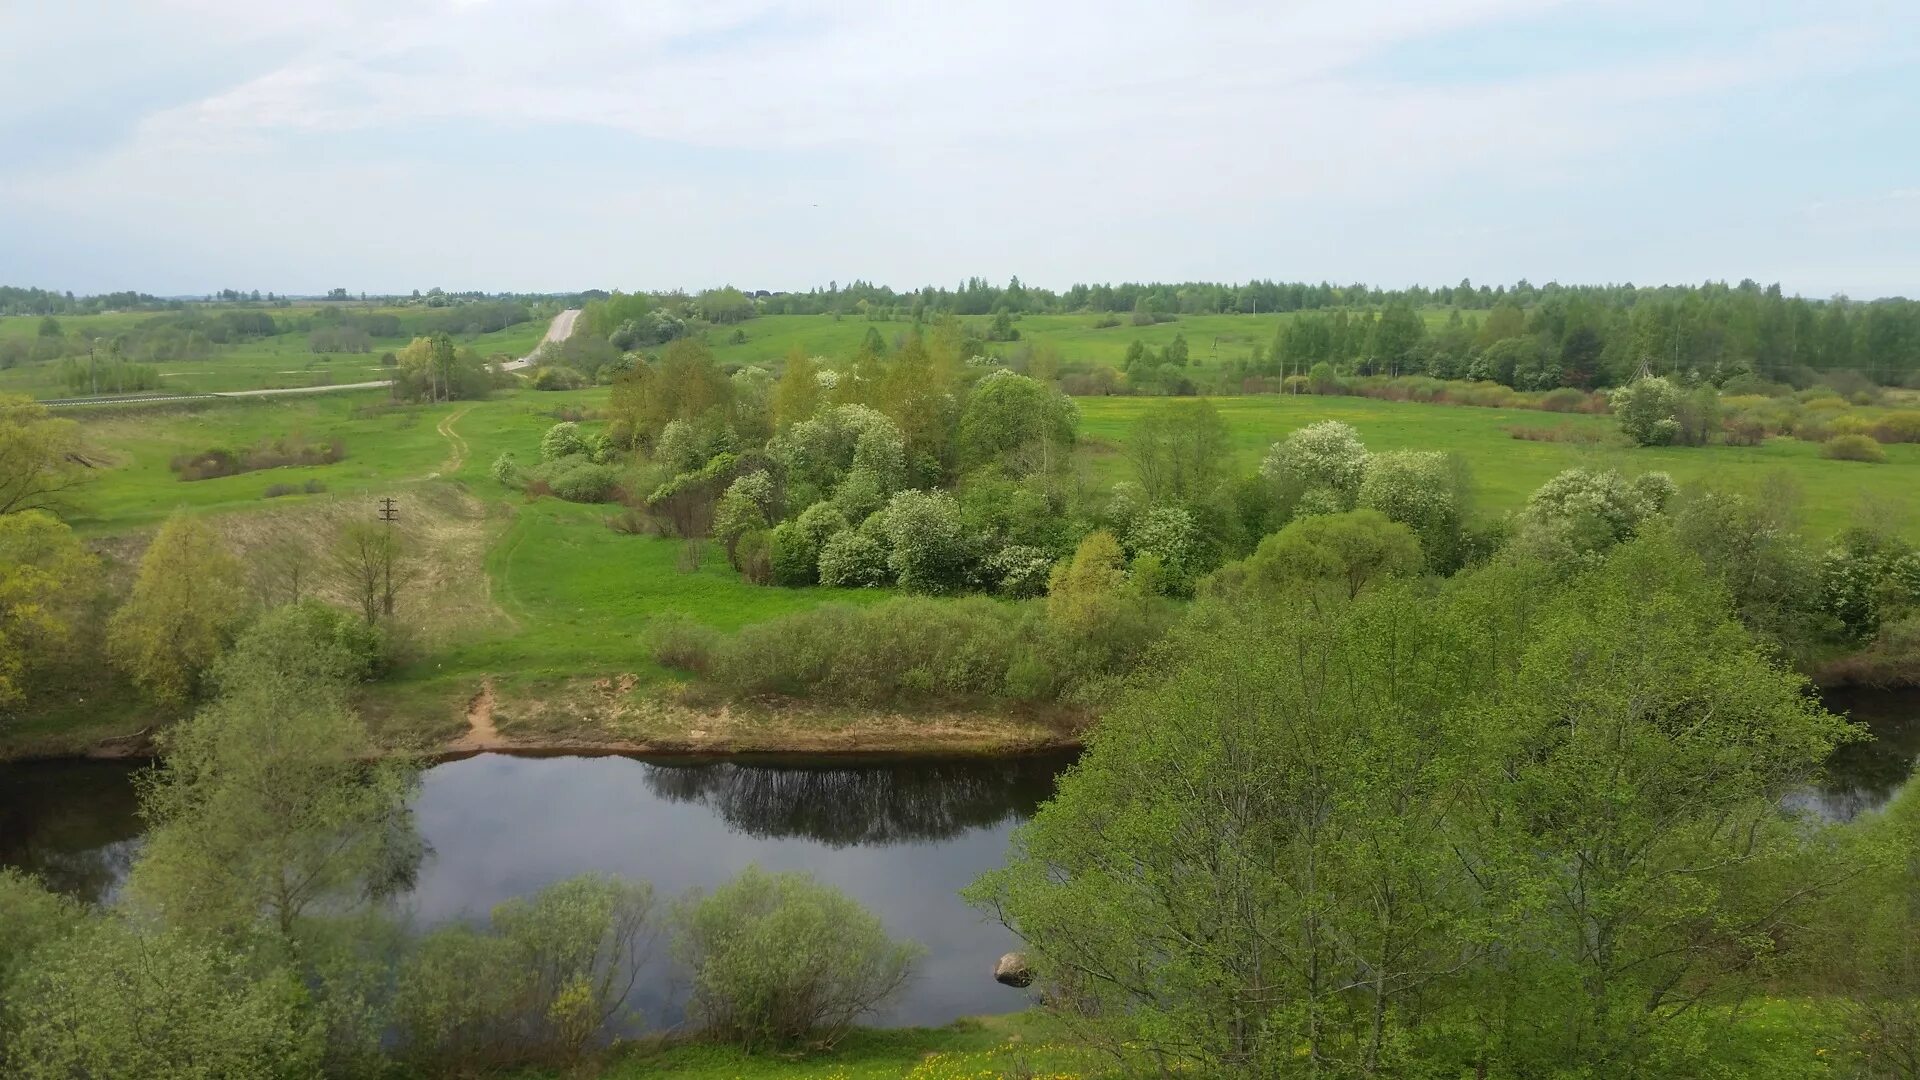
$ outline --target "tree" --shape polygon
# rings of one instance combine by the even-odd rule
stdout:
[[[1516,561],[1486,567],[1442,586],[1388,585],[1312,607],[1226,597],[1202,600],[1159,653],[1172,661],[1107,711],[1078,765],[1016,840],[1011,862],[968,891],[1021,935],[1048,997],[1087,1039],[1148,1070],[1212,1075],[1697,1075],[1709,1072],[1695,1020],[1740,1000],[1778,944],[1800,934],[1809,904],[1851,873],[1827,840],[1781,807],[1848,732],[1726,614],[1724,596],[1684,549],[1656,534],[1621,545],[1559,593],[1541,594],[1553,570]]]
[[[1676,441],[1680,433],[1680,426],[1676,416],[1680,406],[1681,394],[1666,378],[1655,376],[1639,379],[1612,392],[1610,400],[1621,430],[1639,446],[1667,445]]]
[[[66,1080],[73,1077],[141,1077],[156,1080],[204,1080],[211,1077],[272,1077],[316,1074],[322,1049],[318,1031],[303,1013],[305,994],[297,979],[282,968],[260,971],[258,962],[238,950],[176,930],[148,930],[120,918],[102,916],[44,947],[9,991],[4,1018],[12,1037],[5,1060],[8,1075],[23,1080]]]
[[[575,1066],[593,1038],[628,1016],[624,1003],[639,974],[655,930],[653,891],[649,884],[590,874],[553,883],[529,898],[509,900],[493,908],[486,932],[458,923],[430,933],[400,967],[394,1012],[403,1038],[402,1054],[423,1071],[451,1074],[485,1073],[515,1065]]]
[[[1050,471],[1074,438],[1079,413],[1069,397],[1036,380],[998,368],[974,385],[961,416],[958,439],[961,467],[971,468],[992,462],[1002,462],[1014,476]]]
[[[821,391],[818,366],[800,347],[796,346],[788,354],[773,392],[772,409],[775,431],[785,431],[796,423],[813,415],[819,403]]]
[[[398,593],[408,578],[411,555],[406,539],[391,522],[351,520],[342,524],[327,553],[327,559],[334,574],[359,608],[366,626],[373,627],[383,615],[391,618]]]
[[[44,511],[34,510],[0,515],[0,710],[19,702],[25,694],[24,680],[36,664],[46,659],[49,651],[69,638],[77,617],[76,604],[98,564],[84,549],[69,527]]]
[[[1441,904],[1471,883],[1447,841],[1467,825],[1447,812],[1444,794],[1457,775],[1441,759],[1460,718],[1440,708],[1459,663],[1431,606],[1395,593],[1389,602],[1317,615],[1293,606],[1204,604],[1168,642],[1165,654],[1183,661],[1106,712],[1079,764],[1016,837],[1009,865],[980,879],[966,894],[1017,931],[1052,1002],[1080,1038],[1153,1071],[1202,1075],[1359,1075],[1390,1070],[1418,1053],[1424,1025],[1408,1020],[1426,986],[1449,971],[1470,948],[1472,924],[1449,919]]]
[[[1475,789],[1485,824],[1476,866],[1517,921],[1502,939],[1532,942],[1526,949],[1493,951],[1469,991],[1484,1022],[1504,1029],[1514,1075],[1536,1074],[1559,1062],[1594,1062],[1619,1075],[1640,1074],[1657,1052],[1689,1053],[1659,1035],[1750,991],[1783,934],[1795,933],[1809,904],[1849,875],[1782,803],[1813,776],[1850,727],[1818,706],[1802,677],[1783,669],[1729,615],[1724,591],[1670,536],[1657,532],[1621,545],[1559,593],[1529,624],[1510,679],[1487,706],[1492,731],[1480,751],[1498,758],[1504,781]],[[1683,1056],[1659,1071],[1692,1074]]]
[[[1368,454],[1355,429],[1344,422],[1329,420],[1306,425],[1271,447],[1261,465],[1261,474],[1284,488],[1304,513],[1320,513],[1352,510],[1367,472]]]
[[[1419,573],[1424,561],[1414,531],[1374,510],[1364,510],[1300,518],[1262,541],[1253,554],[1231,572],[1223,571],[1221,587],[1248,586],[1264,590],[1286,590],[1299,586],[1316,587],[1332,583],[1341,598],[1350,600],[1372,583],[1390,577]]]
[[[382,756],[346,699],[351,675],[365,670],[366,658],[341,642],[342,625],[295,607],[249,629],[214,669],[218,698],[161,736],[162,766],[141,785],[142,813],[153,826],[128,885],[132,897],[164,913],[172,925],[231,935],[262,925],[291,946],[306,917],[322,910],[332,915],[379,897],[409,875],[421,852],[408,805],[417,779],[417,766],[402,757]]]
[[[1366,473],[1357,493],[1356,506],[1375,510],[1413,530],[1430,569],[1444,573],[1457,568],[1461,555],[1464,507],[1469,495],[1464,463],[1450,455],[1434,451],[1407,450],[1372,455],[1367,461]]]
[[[23,396],[0,394],[0,516],[35,510],[55,512],[61,507],[63,495],[85,482],[87,469],[81,462],[77,423],[52,417],[48,409]]]
[[[675,954],[693,977],[689,1012],[708,1033],[752,1051],[801,1043],[832,1046],[860,1016],[876,1011],[907,982],[920,949],[888,938],[879,920],[841,892],[802,873],[766,873],[751,867],[709,894],[693,893],[674,907]]]
[[[944,491],[909,490],[894,495],[880,513],[880,528],[888,547],[888,563],[901,587],[909,591],[936,594],[954,591],[963,583],[968,556],[958,504]]]
[[[1231,445],[1226,424],[1210,401],[1203,400],[1175,402],[1149,411],[1131,426],[1126,452],[1149,499],[1155,503],[1193,501],[1209,496],[1219,485],[1231,460]]]
[[[1517,520],[1514,547],[1532,557],[1563,566],[1594,563],[1607,548],[1633,536],[1644,522],[1663,511],[1677,489],[1666,473],[1648,472],[1630,481],[1617,471],[1576,468],[1562,471],[1532,494]]]
[[[143,557],[130,598],[110,619],[107,649],[113,661],[143,688],[163,702],[180,705],[192,696],[204,671],[212,664],[244,613],[244,570],[203,521],[178,512],[164,522]]]
[[[765,470],[755,470],[733,480],[720,499],[715,509],[712,532],[725,548],[730,565],[737,569],[741,568],[736,549],[740,539],[748,533],[766,529],[769,523],[769,511],[774,499],[773,483]]]

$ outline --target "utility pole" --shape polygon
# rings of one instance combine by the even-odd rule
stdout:
[[[382,548],[384,588],[383,599],[383,608],[385,615],[391,618],[394,613],[394,601],[393,564],[395,545],[393,533],[393,525],[398,515],[396,503],[392,497],[382,497],[379,517],[386,524],[385,539]]]

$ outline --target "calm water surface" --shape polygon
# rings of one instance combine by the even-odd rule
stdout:
[[[1003,860],[1010,831],[1046,799],[1069,757],[1049,756],[990,761],[707,760],[483,755],[429,769],[417,805],[418,826],[431,850],[403,907],[422,925],[484,915],[494,904],[591,869],[650,880],[661,897],[719,884],[751,863],[774,870],[803,869],[845,890],[877,914],[893,935],[917,941],[928,950],[919,975],[884,1022],[938,1025],[956,1017],[1024,1008],[1026,995],[991,982],[992,963],[1015,941],[960,901],[956,891]],[[138,848],[140,830],[131,778],[137,766],[103,761],[0,765],[0,864],[32,869],[60,889],[98,901],[112,896]],[[1912,773],[1920,756],[1920,691],[1835,691],[1826,703],[1869,726],[1876,738],[1838,751],[1821,782],[1792,800],[1841,821],[1884,804]],[[677,1020],[679,995],[664,961],[655,964],[632,1003],[656,1023]]]
[[[1027,994],[992,982],[992,965],[1015,940],[958,899],[958,890],[1005,859],[1009,832],[1052,793],[1054,778],[1071,758],[1056,755],[952,762],[660,761],[614,757],[524,757],[490,754],[435,766],[426,773],[416,808],[418,826],[431,851],[402,907],[423,925],[484,915],[494,904],[590,869],[650,880],[661,897],[718,885],[751,863],[772,870],[806,870],[846,891],[879,916],[891,933],[926,947],[916,978],[882,1022],[937,1025],[958,1017],[1024,1008]],[[111,897],[137,850],[140,830],[131,781],[136,766],[101,761],[0,765],[0,863],[27,867],[61,889],[96,900]],[[680,997],[661,944],[631,1003],[653,1021],[674,1022]]]

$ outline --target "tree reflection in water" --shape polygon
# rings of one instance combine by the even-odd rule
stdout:
[[[59,761],[0,766],[0,866],[17,867],[35,875],[55,890],[92,902],[106,901],[126,876],[137,853],[144,824],[139,818],[133,774],[147,765],[142,762]]]
[[[1867,726],[1874,738],[1842,746],[1832,755],[1811,799],[1822,814],[1837,820],[1848,820],[1886,804],[1913,773],[1920,758],[1920,689],[1898,690],[1829,690],[1822,698],[1826,707]]]
[[[1049,754],[1016,757],[941,761],[813,761],[700,760],[673,762],[651,759],[643,781],[661,799],[702,804],[740,832],[759,838],[808,838],[836,847],[905,843],[949,838],[971,829],[997,825],[1016,815],[1027,817],[1053,792],[1055,776],[1072,761],[1071,755]]]

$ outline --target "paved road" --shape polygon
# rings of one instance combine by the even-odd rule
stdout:
[[[130,395],[41,400],[39,404],[52,407],[125,403],[162,402],[232,398],[280,396],[381,388],[391,385],[390,379],[353,383],[193,394]],[[564,340],[572,334],[581,309],[567,309],[557,314],[551,322],[541,344]],[[503,370],[517,371],[532,365],[538,352],[537,346],[535,352],[501,365]]]
[[[552,320],[541,345],[560,341],[570,337],[574,329],[575,322],[581,313],[581,309],[569,309],[561,312]],[[519,370],[530,366],[534,361],[538,351],[537,345],[535,352],[516,360],[501,365],[503,370]]]

